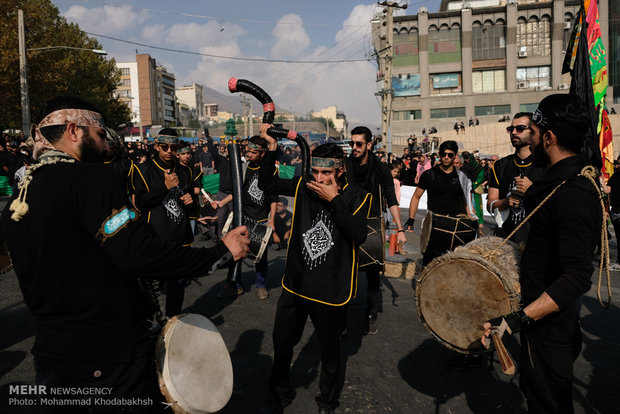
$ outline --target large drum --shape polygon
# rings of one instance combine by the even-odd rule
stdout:
[[[273,228],[267,224],[267,219],[259,221],[253,219],[245,216],[243,218],[243,223],[248,229],[250,242],[248,256],[254,259],[253,261],[254,265],[260,261],[269,243],[273,232]],[[233,213],[231,212],[226,221],[222,230],[222,236],[226,235],[232,225],[233,217]]]
[[[233,371],[229,353],[223,340],[217,329],[208,318],[197,314],[181,314],[170,319],[162,331],[156,350],[156,365],[160,389],[175,414],[187,413],[196,414],[217,412],[226,405],[232,393],[233,385]]]
[[[424,269],[417,280],[415,298],[418,315],[425,328],[438,340],[448,348],[463,353],[480,353],[485,351],[480,342],[484,332],[483,323],[492,318],[519,310],[520,296],[519,271],[520,252],[516,244],[508,241],[494,252],[504,239],[496,237],[483,237],[475,240],[435,259]]]
[[[475,239],[478,228],[478,224],[477,220],[465,215],[452,216],[439,214],[429,211],[423,220],[422,227],[421,240],[420,244],[422,253],[428,252],[445,252],[450,251]]]
[[[358,257],[359,257],[358,266],[358,270],[365,271],[374,267],[375,267],[380,271],[384,271],[385,253],[385,222],[382,216],[378,217],[372,217],[367,219],[368,232],[366,240],[359,248]]]

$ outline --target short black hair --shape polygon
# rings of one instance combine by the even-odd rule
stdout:
[[[163,135],[177,137],[179,136],[177,131],[175,129],[171,128],[164,128],[160,130],[157,135]]]
[[[513,117],[513,119],[519,119],[517,118],[527,117],[531,122],[532,116],[533,114],[530,112],[517,112]]]
[[[268,148],[268,142],[263,138],[258,135],[257,135],[250,137],[249,142],[250,142],[254,144],[259,146],[260,147],[265,149],[261,151],[266,151]]]
[[[440,153],[445,151],[446,149],[451,150],[456,153],[458,153],[458,144],[455,142],[457,141],[450,140],[446,141],[445,141],[440,145],[439,150]]]
[[[372,134],[369,128],[368,128],[364,126],[358,126],[351,130],[351,136],[354,135],[364,135],[364,138],[367,143],[372,141]]]
[[[38,122],[53,112],[64,109],[81,109],[95,112],[102,114],[100,110],[90,103],[80,98],[69,96],[60,96],[52,99],[45,104]],[[62,136],[66,129],[66,125],[55,125],[41,128],[41,134],[51,143],[56,143]]]
[[[541,134],[547,131],[551,131],[556,135],[559,146],[575,154],[581,153],[587,138],[591,133],[592,124],[589,109],[581,97],[573,94],[555,94],[545,97],[539,104],[538,109],[544,116],[548,124],[541,128]]]
[[[284,197],[280,196],[279,198],[279,202],[283,204],[284,206],[288,206],[288,199]]]
[[[327,143],[319,146],[313,151],[312,156],[316,157],[327,158],[333,158],[340,159],[344,158],[344,153],[341,147],[334,143]]]

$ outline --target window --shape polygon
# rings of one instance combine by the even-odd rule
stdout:
[[[120,86],[131,86],[131,81],[129,78],[120,79],[120,80],[118,84]]]
[[[121,68],[121,75],[126,76],[126,75],[130,75],[130,68]]]
[[[517,25],[517,47],[518,51],[525,51],[528,56],[550,56],[551,48],[551,26],[549,16],[544,15],[541,19],[533,15],[528,21],[524,18],[519,18]]]
[[[430,74],[430,95],[449,94],[462,93],[462,79],[460,73],[445,73],[441,74]]]
[[[409,30],[404,28],[399,30],[401,31],[394,30],[394,47],[393,58],[394,66],[405,66],[418,65],[419,61],[418,52],[419,52],[418,41],[418,34],[417,29],[413,28]]]
[[[165,115],[170,117],[174,117],[174,111],[170,110],[165,110]]]
[[[429,64],[441,63],[461,62],[461,37],[460,28],[457,23],[450,27],[446,24],[445,24],[438,28],[435,25],[429,26],[428,39]]]
[[[505,115],[511,113],[511,105],[493,105],[491,106],[479,106],[475,107],[475,116],[496,115]]]
[[[393,111],[393,115],[392,119],[395,121],[406,120],[412,120],[421,119],[421,110],[409,110],[407,111]]]
[[[568,13],[566,13],[564,17],[563,33],[563,37],[562,50],[566,51],[572,34],[573,28],[574,23],[572,14]]]
[[[449,108],[435,109],[431,109],[431,119],[448,118],[461,118],[465,117],[465,107]]]
[[[520,104],[520,112],[533,112],[537,109],[538,105],[538,103],[527,103],[525,104]]]
[[[473,71],[472,75],[473,93],[486,93],[502,91],[506,91],[505,72],[505,68],[500,70]]]
[[[472,29],[472,60],[505,59],[505,26],[503,21],[499,20],[495,23],[487,19],[483,25],[478,22],[474,22]]]
[[[538,67],[517,68],[516,78],[517,76],[517,89],[526,89],[549,88],[551,87],[550,66],[542,66]]]
[[[165,105],[170,106],[174,106],[174,104],[172,100],[168,99],[164,99],[164,101]]]

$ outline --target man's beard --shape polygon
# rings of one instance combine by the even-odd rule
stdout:
[[[538,144],[540,145],[534,146],[529,146],[532,153],[533,159],[533,164],[538,167],[546,168],[550,161],[548,156],[543,147],[542,143]]]
[[[514,148],[519,149],[525,146],[530,145],[529,143],[523,143],[520,139],[514,140],[511,139],[511,143]]]
[[[80,158],[81,162],[94,163],[103,162],[104,158],[104,153],[101,152],[97,147],[94,140],[90,135],[86,133],[83,138],[81,143],[79,147],[80,153]]]

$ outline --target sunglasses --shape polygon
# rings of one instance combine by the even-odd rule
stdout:
[[[173,145],[167,144],[159,144],[159,149],[160,147],[162,151],[167,152],[169,151],[176,152],[178,148],[178,145],[172,144]]]
[[[449,158],[454,158],[456,154],[452,152],[440,152],[439,154],[442,158],[447,156]]]
[[[355,141],[351,140],[349,143],[349,144],[351,147],[352,148],[356,147],[361,148],[366,145],[366,143],[361,141]]]
[[[518,125],[516,126],[508,126],[506,129],[508,133],[512,133],[514,129],[515,131],[516,129],[517,133],[521,133],[527,129],[530,129],[530,127],[523,125]]]

